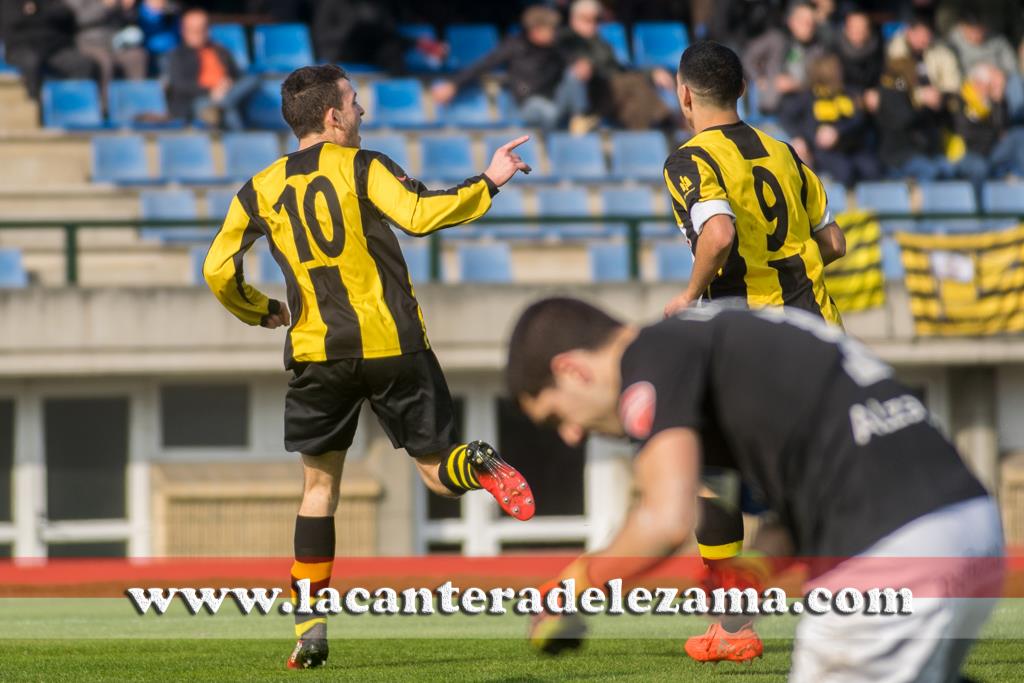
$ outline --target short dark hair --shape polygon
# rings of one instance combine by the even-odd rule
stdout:
[[[509,343],[508,363],[506,369],[506,383],[511,398],[516,399],[523,395],[534,396],[553,384],[551,361],[557,355],[575,349],[593,350],[602,347],[623,324],[599,308],[577,299],[564,297],[554,297],[541,300],[529,306],[521,315],[512,333]]]
[[[744,86],[743,67],[739,58],[733,50],[715,41],[705,40],[693,44],[684,51],[680,59],[678,72],[680,80],[688,86],[702,99],[719,106],[732,106],[742,94]]]
[[[323,117],[329,108],[341,108],[342,103],[337,81],[348,78],[346,71],[340,67],[332,64],[301,67],[292,72],[281,84],[282,108],[282,115],[296,137],[301,138],[314,133],[324,132]]]

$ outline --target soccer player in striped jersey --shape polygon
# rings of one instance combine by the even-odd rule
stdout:
[[[335,514],[346,451],[352,443],[362,402],[368,401],[395,447],[407,450],[429,490],[450,498],[480,487],[489,491],[510,516],[529,520],[536,508],[526,480],[485,442],[456,442],[453,404],[446,381],[426,335],[425,323],[392,225],[417,237],[485,215],[496,192],[517,173],[531,170],[513,150],[529,138],[520,136],[497,150],[485,172],[449,189],[429,190],[382,153],[360,149],[359,126],[364,113],[345,71],[327,64],[297,69],[282,84],[282,114],[299,141],[298,150],[281,158],[251,178],[237,194],[204,262],[205,280],[221,303],[244,323],[271,328],[288,325],[283,361],[292,374],[285,402],[285,447],[301,454],[304,471],[304,492],[295,527],[295,562],[292,569],[293,593],[296,580],[310,579],[312,595],[329,584],[335,550]],[[269,298],[245,282],[242,267],[244,254],[260,236],[265,238],[287,284],[287,304]],[[323,664],[327,657],[326,620],[322,615],[295,615],[298,641],[287,666],[306,669]]]
[[[842,324],[839,312],[828,294],[824,278],[824,266],[845,254],[845,240],[830,211],[823,183],[788,145],[741,121],[736,106],[745,89],[741,60],[731,49],[710,40],[691,45],[681,56],[677,77],[679,106],[695,135],[670,154],[663,168],[677,223],[690,243],[695,257],[692,274],[686,289],[667,304],[664,314],[671,315],[700,301],[728,298],[744,302],[750,307],[783,306],[803,309],[837,326]],[[741,551],[743,538],[742,510],[709,496],[702,499],[702,522],[696,533],[701,554],[715,576]],[[688,641],[686,651],[697,660],[714,661],[726,650],[719,645],[723,638],[738,634],[757,645],[737,657],[745,658],[759,651],[760,641],[743,620],[723,620],[724,632],[716,623],[706,635]]]

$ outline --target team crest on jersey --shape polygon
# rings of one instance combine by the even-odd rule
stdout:
[[[645,439],[650,435],[654,420],[656,397],[655,387],[649,382],[643,380],[632,384],[622,393],[619,403],[619,413],[620,421],[627,435],[637,439]]]

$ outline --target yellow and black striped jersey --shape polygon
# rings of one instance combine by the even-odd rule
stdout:
[[[489,209],[497,187],[483,175],[473,177],[453,188],[433,191],[408,176],[396,163],[380,153],[324,142],[284,156],[250,179],[234,197],[226,218],[207,255],[204,266],[205,280],[227,310],[248,324],[258,325],[268,313],[269,299],[244,281],[242,257],[257,239],[266,236],[271,253],[284,274],[292,322],[285,345],[285,365],[347,358],[375,358],[393,356],[429,348],[425,325],[398,241],[388,224],[418,236],[480,217]]]
[[[742,122],[707,128],[676,149],[665,162],[664,175],[672,200],[675,217],[695,252],[703,224],[715,214],[731,215],[737,232],[728,260],[705,294],[708,298],[743,297],[751,307],[786,305],[820,314],[830,323],[841,324],[840,314],[827,293],[823,275],[824,268],[820,251],[811,234],[832,222],[824,187],[818,177],[804,164],[790,146]]]

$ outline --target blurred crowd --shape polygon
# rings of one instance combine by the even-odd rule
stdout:
[[[676,80],[670,68],[636,69],[622,63],[597,29],[603,21],[671,20],[687,23],[691,40],[710,38],[729,44],[741,55],[749,78],[744,112],[752,122],[789,139],[801,156],[821,172],[847,185],[863,180],[898,177],[923,179],[964,178],[977,182],[1009,174],[1024,176],[1024,43],[1024,4],[1017,0],[905,0],[901,2],[821,0],[787,3],[777,0],[559,0],[494,4],[454,0],[438,7],[394,0],[221,0],[202,4],[217,15],[253,23],[279,21],[307,22],[319,61],[372,63],[389,74],[403,73],[410,49],[440,63],[449,46],[429,38],[412,38],[400,31],[401,23],[428,22],[440,29],[448,23],[482,21],[497,24],[506,37],[480,61],[446,77],[432,76],[431,95],[437,105],[449,102],[465,87],[497,71],[519,117],[529,126],[583,132],[601,124],[633,129],[677,127],[680,123],[673,101]],[[43,78],[93,78],[104,87],[114,78],[163,78],[172,116],[242,128],[241,104],[258,86],[258,77],[243,72],[226,49],[209,40],[209,11],[164,0],[0,0],[0,23],[7,62],[19,70],[31,95],[38,96]]]

